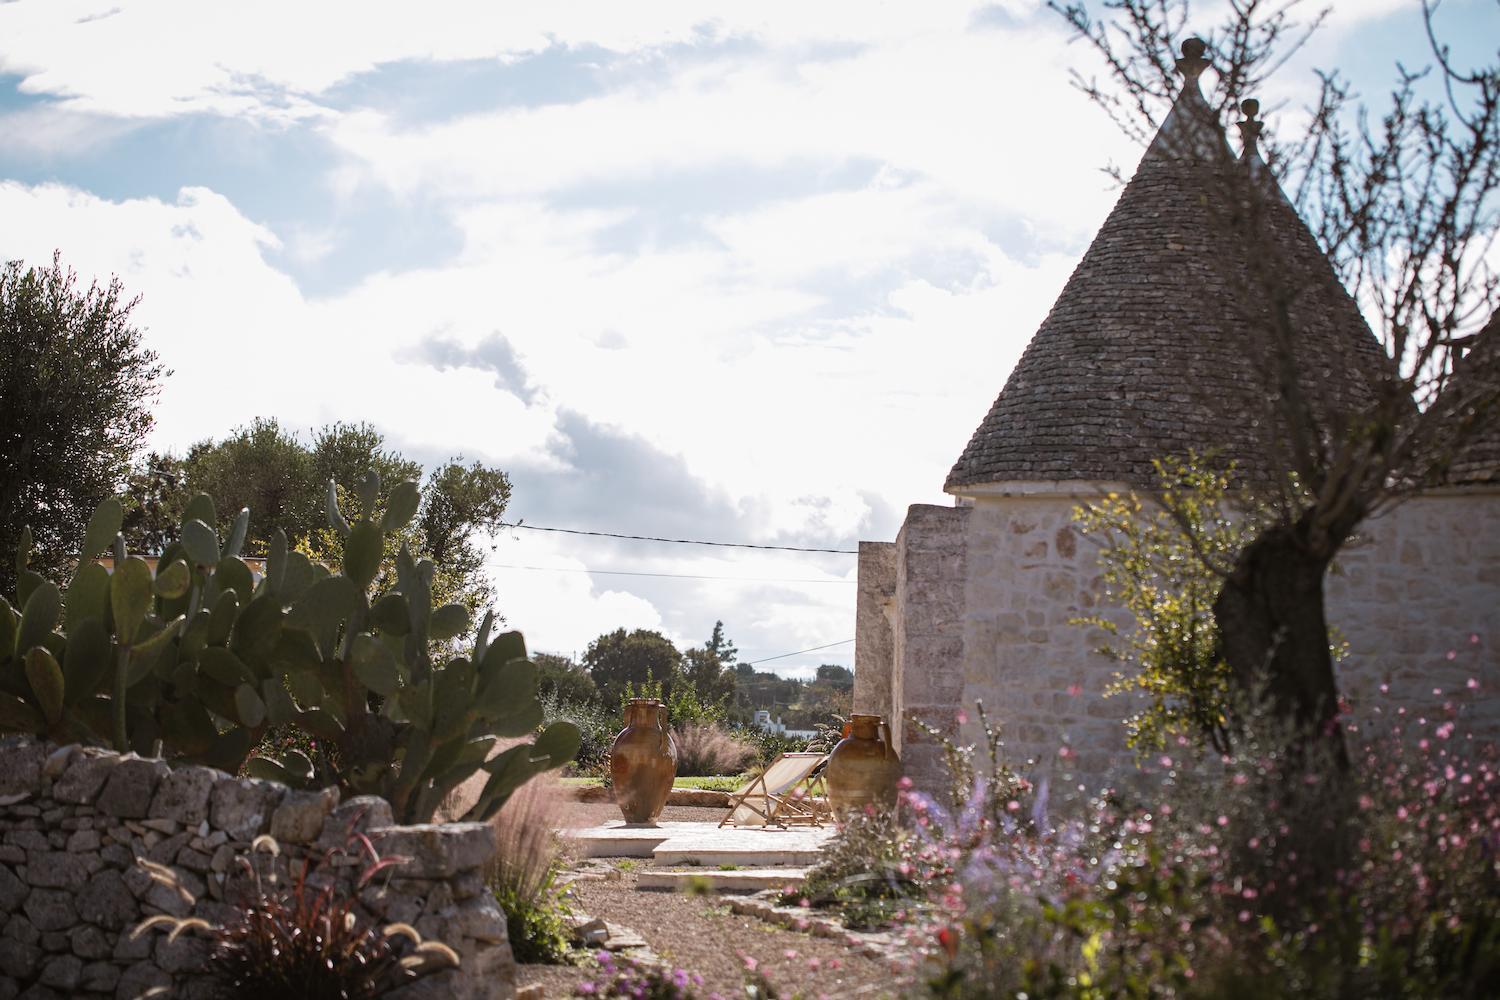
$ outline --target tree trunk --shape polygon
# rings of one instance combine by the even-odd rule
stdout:
[[[1329,564],[1345,536],[1340,532],[1336,544],[1310,544],[1310,514],[1292,525],[1277,525],[1264,531],[1242,551],[1213,606],[1224,657],[1242,691],[1265,696],[1277,717],[1291,724],[1292,756],[1300,760],[1308,750],[1323,746],[1340,772],[1348,768],[1348,756],[1337,719],[1338,698],[1325,614],[1323,583]]]

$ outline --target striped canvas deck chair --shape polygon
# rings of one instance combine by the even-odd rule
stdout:
[[[823,780],[823,771],[828,759],[828,754],[816,752],[783,753],[761,773],[730,795],[730,809],[718,826],[788,826],[796,824],[820,826],[831,817]]]

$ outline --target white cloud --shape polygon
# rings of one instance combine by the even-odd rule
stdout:
[[[902,37],[932,27],[961,28],[979,3],[949,1],[860,7],[857,17],[839,6],[794,4],[788,0],[751,5],[670,0],[624,5],[603,0],[563,4],[476,4],[468,0],[430,0],[420,5],[387,0],[328,0],[312,4],[286,0],[227,6],[188,0],[145,0],[121,5],[112,0],[19,0],[0,7],[0,71],[24,75],[23,92],[64,96],[74,108],[132,117],[193,113],[246,114],[280,120],[318,115],[317,94],[353,74],[395,61],[513,58],[555,46],[594,46],[626,54],[719,37],[747,37],[786,47],[826,40],[855,42]]]

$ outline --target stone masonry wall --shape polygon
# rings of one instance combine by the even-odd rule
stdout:
[[[927,774],[937,766],[939,747],[911,722],[914,718],[946,730],[963,692],[961,668],[966,637],[962,629],[965,601],[965,582],[968,569],[966,534],[972,509],[913,504],[896,541],[896,619],[893,634],[892,734],[909,775]]]
[[[860,542],[857,572],[856,628],[853,711],[862,714],[878,714],[891,719],[892,672],[894,659],[893,638],[896,586],[896,546],[892,543]]]
[[[408,922],[426,939],[439,940],[459,953],[462,965],[418,980],[392,996],[452,1000],[512,995],[513,965],[503,914],[484,886],[483,869],[496,850],[488,824],[394,826],[387,802],[368,796],[339,803],[337,791],[297,792],[272,782],[235,778],[216,770],[12,737],[0,740],[0,999],[204,997],[209,941],[186,933],[170,944],[164,931],[132,937],[130,931],[149,915],[198,916],[215,925],[234,919],[254,890],[254,879],[236,859],[250,855],[252,840],[267,833],[279,843],[280,856],[254,852],[260,869],[319,860],[348,843],[351,831],[365,833],[381,856],[407,860],[380,873],[359,892],[358,912],[377,923]],[[313,870],[313,879],[353,886],[365,866],[357,846]],[[152,877],[145,862],[168,867],[184,893]]]
[[[1325,590],[1329,618],[1349,643],[1349,656],[1339,665],[1341,690],[1359,704],[1400,703],[1416,716],[1432,718],[1451,692],[1465,690],[1470,677],[1481,683],[1480,695],[1466,702],[1467,723],[1478,735],[1500,740],[1500,491],[1454,492],[1421,496],[1399,506],[1372,522],[1366,535],[1340,555]]]
[[[1009,758],[1049,777],[1057,791],[1098,784],[1128,771],[1134,762],[1121,721],[1138,707],[1128,696],[1102,697],[1120,666],[1092,651],[1106,638],[1100,630],[1074,625],[1073,619],[1101,614],[1128,630],[1133,622],[1123,610],[1097,604],[1102,588],[1094,545],[1071,524],[1076,497],[980,498],[965,518],[963,508],[914,507],[897,540],[897,610],[892,686],[894,713],[956,728],[965,742],[980,739],[972,705],[977,698],[1002,726]],[[1329,618],[1350,643],[1350,655],[1340,666],[1340,688],[1364,707],[1383,699],[1418,711],[1434,708],[1475,677],[1482,695],[1465,711],[1480,736],[1500,740],[1500,513],[1500,493],[1419,496],[1370,523],[1364,540],[1343,554],[1327,584]],[[909,776],[921,783],[937,777],[936,759],[904,725],[903,755]],[[969,722],[957,726],[960,710]]]
[[[1124,625],[1129,616],[1097,607],[1100,583],[1096,548],[1072,525],[1073,498],[1019,497],[976,502],[967,537],[969,553],[963,624],[962,697],[953,704],[971,718],[962,730],[965,740],[980,740],[973,702],[980,700],[991,719],[1000,724],[1010,759],[1020,765],[1032,760],[1032,773],[1049,777],[1059,790],[1085,776],[1101,777],[1131,760],[1120,720],[1133,709],[1128,699],[1102,697],[1117,668],[1113,662],[1092,652],[1104,638],[1101,630],[1072,624],[1073,620],[1102,612]]]

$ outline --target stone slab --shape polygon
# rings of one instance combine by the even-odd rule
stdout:
[[[752,892],[800,885],[804,880],[808,869],[804,867],[742,869],[731,871],[707,870],[686,870],[682,871],[644,870],[637,875],[637,887],[644,889],[660,889],[679,891],[691,885],[704,886],[718,892]]]
[[[683,828],[700,829],[711,824],[675,822],[666,822],[653,826],[626,825],[622,820],[595,827],[564,830],[562,835],[572,841],[574,853],[581,857],[652,857],[657,846]]]
[[[724,865],[735,865],[743,867],[810,866],[818,863],[825,843],[834,836],[834,827],[754,828],[717,827],[713,824],[681,824],[693,829],[675,830],[652,851],[658,867],[693,865],[714,868]]]

